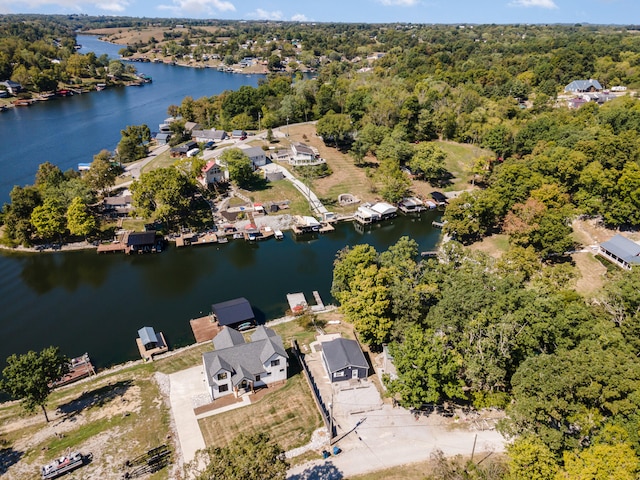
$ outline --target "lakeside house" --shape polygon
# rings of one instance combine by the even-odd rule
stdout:
[[[326,163],[326,160],[321,158],[317,150],[300,142],[296,142],[291,145],[291,150],[288,156],[288,164],[295,166],[311,166]]]
[[[227,175],[228,172],[221,167],[215,160],[211,160],[203,167],[201,176],[199,176],[197,180],[206,188],[210,184],[226,182],[228,180]]]
[[[172,158],[181,157],[186,157],[189,152],[195,149],[199,149],[197,142],[192,140],[185,143],[185,144],[178,146],[170,148],[170,155]]]
[[[385,202],[379,202],[375,204],[366,203],[358,207],[354,215],[354,219],[358,222],[365,225],[395,217],[397,214],[397,207]]]
[[[199,129],[194,129],[191,133],[192,140],[201,143],[206,143],[211,142],[218,143],[228,138],[225,130],[209,129],[205,130]]]
[[[262,166],[266,165],[267,161],[266,154],[262,148],[258,147],[254,147],[246,145],[240,145],[239,147],[246,156],[250,159],[253,166],[254,170]]]
[[[357,341],[343,338],[337,338],[330,341],[321,343],[323,363],[332,383],[354,379],[364,379],[368,377],[369,365]]]
[[[609,240],[600,244],[597,253],[611,262],[620,267],[627,270],[631,270],[634,265],[640,265],[640,245],[637,243],[619,234],[617,234]]]
[[[203,353],[202,358],[206,383],[212,400],[228,395],[233,394],[237,397],[244,394],[254,392],[256,388],[265,387],[274,383],[287,381],[287,361],[288,357],[281,338],[273,330],[260,325],[251,336],[251,342],[246,342],[241,332],[227,326],[213,339],[214,351]]]

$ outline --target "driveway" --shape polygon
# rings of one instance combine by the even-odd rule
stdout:
[[[193,460],[196,450],[205,448],[205,443],[194,412],[194,406],[201,404],[204,395],[208,396],[205,385],[205,381],[203,373],[203,366],[199,365],[169,375],[170,385],[170,403],[182,452],[183,459],[185,463]]]
[[[493,451],[500,452],[504,450],[505,439],[495,430],[472,430],[469,423],[462,421],[458,423],[434,413],[429,416],[416,417],[408,410],[383,403],[376,387],[370,382],[330,384],[317,352],[305,356],[326,404],[333,402],[333,417],[337,427],[338,445],[343,452],[326,460],[317,460],[289,469],[288,478],[292,480],[306,480],[319,479],[328,480],[339,479],[406,464],[429,460],[432,453],[440,450],[447,456],[471,454],[474,448],[476,453]]]

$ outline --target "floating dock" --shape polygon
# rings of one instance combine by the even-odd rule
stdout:
[[[95,370],[87,353],[83,355],[70,360],[70,372],[59,380],[53,383],[54,388],[70,384],[77,381],[92,375],[95,375]]]
[[[214,319],[213,315],[210,314],[199,318],[191,319],[190,324],[196,343],[210,341],[220,332],[220,328]]]

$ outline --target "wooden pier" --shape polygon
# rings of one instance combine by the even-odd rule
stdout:
[[[128,253],[127,248],[128,248],[125,244],[121,243],[111,243],[109,244],[102,244],[98,245],[97,252],[98,254],[103,253],[116,253],[123,252]]]
[[[148,349],[146,349],[142,342],[140,338],[136,338],[136,343],[138,347],[139,352],[143,360],[148,361],[152,361],[154,356],[164,353],[168,351],[168,346],[166,342],[165,338],[162,332],[158,332],[156,335],[159,341],[156,347]]]
[[[190,321],[190,325],[195,338],[196,343],[210,341],[220,332],[220,327],[214,319],[212,313],[203,317],[192,319]]]
[[[316,302],[316,306],[318,310],[324,310],[325,308],[324,304],[318,291],[312,291],[313,295]]]
[[[92,375],[96,374],[95,370],[87,353],[83,355],[70,360],[70,369],[68,374],[67,374],[59,380],[53,383],[54,388],[70,384]]]
[[[446,222],[443,222],[433,221],[432,224],[433,227],[438,228],[443,228]]]
[[[176,247],[180,247],[202,245],[217,243],[219,242],[218,236],[214,233],[207,233],[203,234],[183,234],[176,238]]]

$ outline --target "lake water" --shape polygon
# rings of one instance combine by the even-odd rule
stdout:
[[[9,201],[9,193],[14,185],[33,184],[37,165],[49,161],[64,170],[77,167],[78,163],[90,163],[94,155],[103,149],[114,150],[121,137],[120,131],[129,125],[147,124],[152,131],[157,131],[159,123],[168,117],[167,110],[169,105],[179,105],[186,96],[197,98],[216,95],[226,90],[235,90],[244,85],[256,86],[262,75],[245,75],[219,72],[214,69],[198,69],[151,63],[132,63],[140,73],[145,73],[153,78],[153,82],[140,87],[122,87],[41,102],[28,107],[12,108],[0,114],[0,133],[3,139],[11,139],[0,152],[0,204]],[[95,51],[98,56],[104,52],[115,58],[120,47],[100,41],[94,36],[78,36],[78,41],[83,47],[81,52]]]
[[[194,343],[189,320],[211,312],[211,304],[243,296],[248,298],[260,320],[281,317],[287,308],[286,293],[301,292],[313,303],[312,290],[318,290],[326,304],[332,302],[330,291],[333,261],[337,252],[344,246],[367,242],[382,251],[405,235],[415,238],[422,251],[432,250],[441,233],[430,225],[438,213],[426,212],[420,217],[399,217],[364,230],[356,229],[352,223],[339,224],[335,232],[323,236],[294,239],[288,231],[283,241],[270,240],[256,244],[236,240],[224,245],[212,245],[179,249],[171,248],[158,255],[96,255],[95,251],[23,254],[0,251],[0,358],[0,365],[8,355],[58,345],[66,355],[75,356],[88,352],[99,368],[139,357],[135,343],[137,330],[143,326],[151,326],[164,333],[172,348]],[[0,153],[0,165],[3,169],[0,190],[6,198],[12,185],[31,183],[38,164],[48,159],[65,170],[87,161],[102,148],[113,148],[119,139],[119,130],[128,124],[157,124],[165,118],[167,105],[179,104],[185,95],[198,97],[247,84],[256,85],[258,78],[221,73],[207,69],[192,69],[153,64],[136,64],[141,72],[151,75],[154,81],[150,86],[113,89],[49,102],[0,115],[0,127],[4,133],[12,129],[18,139]],[[79,38],[84,48],[97,41],[92,38]]]

